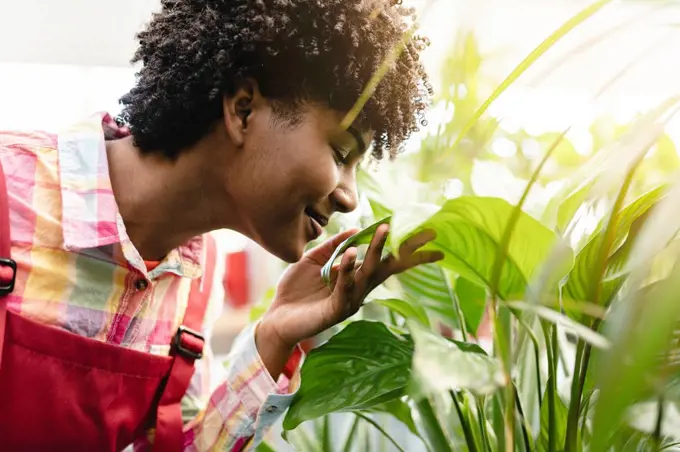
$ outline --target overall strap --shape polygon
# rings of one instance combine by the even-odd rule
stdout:
[[[16,273],[16,264],[11,258],[10,222],[9,221],[9,203],[4,172],[0,162],[0,369],[2,365],[2,353],[4,341],[7,310],[7,295],[13,291]]]
[[[160,399],[157,414],[155,439],[153,449],[157,451],[170,452],[183,450],[183,423],[181,409],[181,401],[188,387],[194,371],[194,360],[202,358],[204,339],[201,333],[204,316],[211,292],[216,259],[216,246],[214,238],[209,234],[204,234],[205,258],[202,277],[192,281],[188,304],[183,321],[174,338],[171,351],[174,360],[164,389]]]

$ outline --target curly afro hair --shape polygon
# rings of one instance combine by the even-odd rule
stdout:
[[[361,127],[374,131],[373,156],[379,160],[385,152],[394,157],[403,141],[424,122],[423,115],[432,91],[419,57],[420,51],[427,46],[427,39],[409,34],[414,10],[400,6],[400,0],[163,0],[161,12],[155,14],[145,30],[138,34],[139,46],[131,62],[141,64],[135,87],[119,101],[124,106],[119,119],[129,126],[136,145],[145,153],[157,152],[173,159],[204,136],[222,115],[222,97],[232,95],[245,78],[255,78],[263,95],[272,102],[276,112],[293,122],[297,108],[305,102],[314,102],[342,112],[350,110],[380,66],[397,47],[403,49],[387,71],[362,109],[357,119]]]

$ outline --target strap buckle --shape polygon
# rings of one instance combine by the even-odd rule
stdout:
[[[7,295],[12,293],[15,285],[17,264],[14,260],[6,258],[0,258],[0,295]],[[4,272],[3,270],[7,268],[11,270],[11,278],[2,278]]]
[[[203,354],[203,344],[205,340],[203,335],[183,325],[180,325],[175,335],[173,342],[173,347],[176,353],[186,358],[197,360],[202,358]],[[197,351],[182,344],[182,337],[184,333],[200,341],[202,345],[194,347],[198,349]],[[188,345],[192,345],[190,342]]]

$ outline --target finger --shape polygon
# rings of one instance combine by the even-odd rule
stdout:
[[[354,289],[356,257],[357,252],[356,248],[349,248],[343,255],[337,277],[336,284],[334,288],[334,292],[335,298],[339,304],[338,308],[345,314],[348,315],[351,309],[348,304],[347,300],[351,300]]]
[[[369,278],[376,270],[380,264],[383,251],[388,235],[389,229],[388,225],[385,224],[378,227],[372,239],[362,264],[357,274],[357,282]]]
[[[417,250],[426,244],[436,239],[437,235],[434,230],[429,229],[420,232],[414,235],[403,242],[399,249],[399,256],[407,256],[414,253]]]
[[[417,266],[437,262],[443,260],[445,257],[444,253],[440,251],[431,251],[419,251],[404,259],[397,261],[395,264],[391,274],[395,274],[403,272]]]
[[[324,263],[328,261],[335,250],[335,249],[347,239],[358,232],[360,231],[355,228],[341,232],[321,244],[310,250],[306,253],[306,257],[318,262]]]

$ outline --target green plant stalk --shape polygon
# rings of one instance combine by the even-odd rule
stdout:
[[[534,348],[534,352],[535,368],[537,379],[537,388],[538,404],[540,408],[542,401],[542,389],[540,371],[540,345],[537,337],[530,326],[521,318],[521,314],[515,313],[511,310],[515,316],[518,320],[520,325],[523,327],[522,331],[526,336],[530,338]],[[523,340],[519,340],[520,344],[522,344]],[[519,350],[524,346],[520,345]]]
[[[330,423],[329,416],[327,415],[323,417],[323,421],[322,446],[324,452],[331,452],[333,451],[331,443],[330,432]]]
[[[657,415],[654,432],[652,436],[655,446],[655,450],[660,451],[662,444],[662,439],[661,432],[664,414],[664,396],[662,392],[659,397]]]
[[[491,446],[487,427],[486,422],[486,416],[484,406],[484,402],[479,397],[475,397],[476,405],[478,413],[478,420],[480,432],[482,437],[483,447],[486,452],[491,452]]]
[[[374,420],[366,416],[359,412],[355,412],[356,415],[373,426],[387,439],[392,443],[399,452],[405,452],[393,438]]]
[[[425,431],[425,435],[429,440],[432,450],[439,452],[453,452],[446,436],[428,398],[424,398],[417,402],[416,406],[422,420],[422,423]]]
[[[355,437],[355,433],[359,424],[360,418],[359,416],[355,416],[354,420],[350,428],[345,444],[343,448],[343,452],[351,452]]]
[[[451,287],[451,285],[446,273],[442,268],[438,266],[438,268],[441,274],[442,278],[445,283],[450,300],[453,306],[456,311],[458,318],[459,326],[461,331],[463,342],[468,342],[468,335],[467,331],[465,318],[460,304]],[[472,331],[471,334],[475,334]]]
[[[644,158],[642,151],[629,170],[619,191],[606,226],[595,267],[596,278],[591,288],[592,296],[590,297],[593,304],[600,305],[602,294],[602,282],[606,273],[609,258],[615,239],[619,215],[627,193],[632,183],[635,172]],[[578,421],[582,394],[589,363],[591,346],[580,339],[578,341],[576,359],[574,365],[570,405],[569,405],[565,447],[565,452],[576,451]],[[593,324],[595,331],[600,322],[597,318]]]
[[[531,189],[537,180],[544,166],[570,128],[567,128],[561,135],[556,138],[534,171],[518,203],[513,210],[502,235],[492,270],[490,287],[491,291],[491,304],[496,305],[501,274],[507,255],[507,251],[516,225],[522,212],[522,208]],[[512,332],[511,323],[509,320],[503,329],[493,336],[500,344],[504,342],[507,348],[506,352],[501,354],[507,387],[506,388],[506,409],[504,418],[506,441],[506,452],[512,452],[514,444],[515,409],[514,405],[515,397],[511,374],[512,360]]]
[[[458,415],[461,424],[468,448],[470,452],[478,452],[477,445],[474,438],[469,421],[462,411],[457,394],[453,390],[449,390],[450,397]]]
[[[513,384],[514,391],[515,395],[515,402],[519,414],[522,433],[526,451],[530,452],[533,450],[528,429],[526,420],[517,389]]]
[[[556,351],[554,347],[556,343],[556,326],[550,324],[546,321],[540,320],[546,346],[547,356],[548,360],[549,376],[546,388],[548,408],[549,417],[548,428],[548,450],[555,450],[556,439],[555,424],[555,404],[556,384],[555,380],[556,376],[556,361],[555,357]]]

